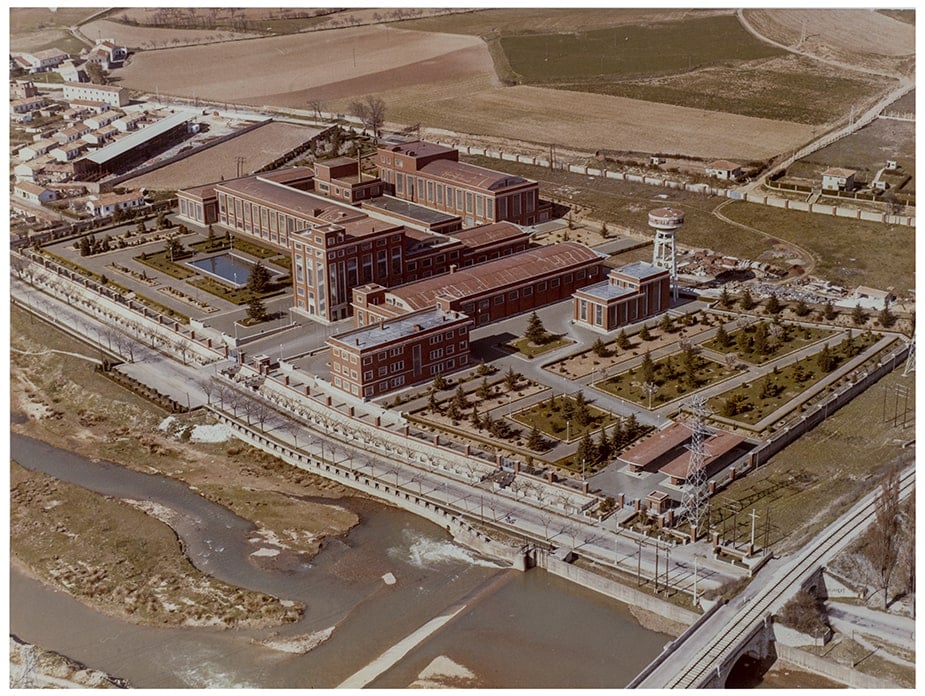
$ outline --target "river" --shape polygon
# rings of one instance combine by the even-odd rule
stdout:
[[[371,671],[363,683],[381,688],[406,688],[433,659],[445,656],[475,675],[467,687],[622,687],[661,650],[670,637],[642,628],[622,605],[536,569],[523,573],[502,567],[452,542],[444,530],[411,514],[371,501],[350,497],[339,502],[359,514],[361,521],[345,538],[331,540],[311,563],[279,570],[257,569],[246,557],[254,549],[245,542],[254,526],[169,478],[139,473],[105,462],[92,461],[17,434],[11,434],[11,456],[22,465],[108,495],[154,500],[181,513],[177,529],[195,566],[223,580],[306,604],[305,618],[294,624],[266,629],[231,630],[140,626],[104,615],[14,569],[10,578],[10,631],[22,639],[56,651],[143,688],[210,687],[335,687],[345,682],[387,650],[438,616],[453,614],[451,619],[384,668]],[[256,645],[253,640],[304,635],[333,628],[331,638],[303,656]],[[392,573],[396,584],[386,584],[381,577]]]

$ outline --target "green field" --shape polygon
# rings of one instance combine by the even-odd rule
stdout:
[[[503,36],[500,41],[511,67],[524,83],[563,86],[590,81],[613,81],[632,77],[670,74],[722,63],[756,60],[780,55],[784,52],[755,39],[743,29],[734,15],[694,18],[678,22],[667,22],[593,30],[584,32]]]
[[[730,219],[796,244],[812,253],[818,262],[812,274],[841,284],[850,289],[863,285],[884,289],[892,288],[897,295],[904,295],[915,287],[915,228],[866,222],[824,215],[785,210],[741,202],[734,202],[723,208],[723,213]],[[728,253],[738,254],[735,242],[728,246],[716,247]],[[680,234],[684,243],[689,243],[684,238],[686,227]]]

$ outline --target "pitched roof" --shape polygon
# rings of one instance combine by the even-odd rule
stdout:
[[[529,183],[522,177],[503,173],[466,163],[449,160],[436,160],[422,167],[420,171],[430,176],[447,182],[465,185],[485,190],[494,191],[508,187]]]
[[[524,252],[468,267],[449,273],[391,288],[387,293],[412,309],[422,309],[434,306],[438,297],[467,298],[493,292],[559,271],[580,267],[604,259],[601,255],[585,246],[572,242],[562,242],[557,244],[539,247]]]

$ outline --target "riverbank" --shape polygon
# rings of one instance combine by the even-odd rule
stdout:
[[[192,627],[261,627],[294,622],[301,618],[302,604],[234,586],[197,570],[186,556],[173,529],[132,505],[29,470],[11,461],[10,480],[11,484],[10,505],[11,563],[47,584],[64,591],[97,610],[134,623]]]
[[[130,686],[126,681],[99,671],[91,669],[65,656],[22,641],[12,634],[10,640],[10,689],[43,688],[90,688],[97,689],[126,688]]]
[[[13,307],[11,343],[17,350],[11,354],[11,431],[96,460],[106,460],[146,474],[163,474],[186,484],[193,491],[254,524],[252,564],[278,569],[310,561],[331,538],[344,537],[359,521],[359,516],[338,501],[353,494],[338,484],[307,474],[240,442],[212,433],[208,442],[195,442],[192,434],[204,423],[197,413],[168,418],[160,409],[109,381],[87,361],[71,353],[76,351],[90,356],[94,351]],[[21,532],[41,528],[53,563],[38,561],[39,549],[23,547],[26,538],[38,543],[39,536],[13,533],[12,553],[47,582],[87,598],[100,594],[100,577],[112,575],[114,568],[96,567],[93,573],[81,569],[87,558],[94,558],[97,547],[119,552],[112,558],[150,556],[152,542],[139,535],[115,541],[113,530],[151,527],[152,539],[159,539],[159,553],[182,558],[174,532],[157,527],[162,523],[174,527],[170,512],[148,502],[118,503],[52,481],[26,476],[20,469],[17,480],[22,489],[16,519]],[[114,518],[110,529],[84,527],[86,534],[77,534],[70,528],[78,519],[63,516],[62,499],[79,500],[89,510],[104,507]],[[112,602],[106,611],[118,611],[131,621],[140,617],[134,602]],[[173,591],[160,592],[165,607],[180,607],[191,598]],[[172,611],[153,609],[146,621],[173,623]],[[197,621],[213,622],[217,617],[207,611]],[[171,579],[167,586],[183,585]],[[84,525],[99,521],[86,518]]]

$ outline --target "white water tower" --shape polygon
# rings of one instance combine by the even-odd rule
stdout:
[[[669,270],[673,301],[678,301],[678,287],[676,253],[675,233],[684,224],[684,212],[678,209],[666,207],[650,211],[648,215],[649,225],[656,230],[653,254],[653,265]]]

